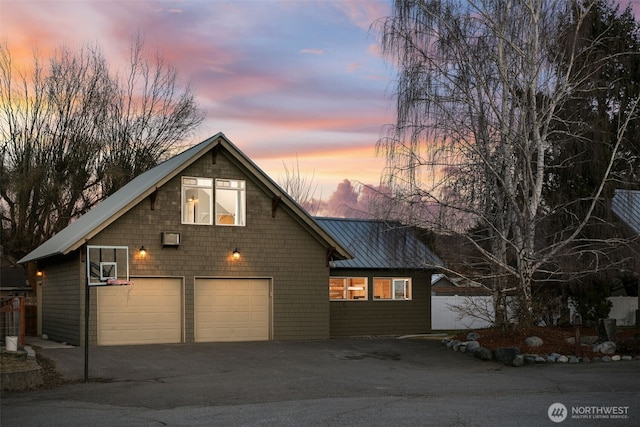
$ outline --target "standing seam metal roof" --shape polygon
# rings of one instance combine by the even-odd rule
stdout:
[[[632,229],[635,233],[640,235],[640,191],[630,190],[615,190],[614,196],[612,200],[612,209],[614,213]]]
[[[418,239],[412,229],[394,221],[335,218],[316,218],[316,221],[339,241],[343,247],[347,248],[353,255],[353,259],[332,261],[330,266],[334,268],[391,269],[414,269],[437,268],[445,265],[423,242]]]

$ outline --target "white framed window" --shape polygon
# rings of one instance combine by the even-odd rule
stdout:
[[[375,300],[412,300],[412,293],[411,278],[373,278],[373,291]]]
[[[367,277],[330,277],[329,284],[329,292],[330,300],[368,300],[368,294]]]
[[[215,221],[216,225],[231,226],[246,226],[246,184],[244,180],[216,179],[215,182]]]
[[[182,223],[185,224],[212,225],[213,200],[213,178],[182,177]]]

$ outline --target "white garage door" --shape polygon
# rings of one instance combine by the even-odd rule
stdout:
[[[125,286],[106,286],[97,288],[97,308],[98,345],[148,344],[157,343],[178,343],[182,341],[182,279],[170,278],[133,278],[133,285]]]
[[[198,279],[195,283],[195,342],[249,341],[255,341],[270,340],[270,281],[266,279]]]

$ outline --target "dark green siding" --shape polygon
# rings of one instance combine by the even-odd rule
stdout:
[[[431,331],[431,302],[430,283],[431,273],[427,271],[413,270],[369,270],[347,269],[332,269],[331,276],[346,277],[368,277],[368,300],[350,301],[330,301],[331,319],[331,337],[350,336],[389,335],[401,335],[427,333]],[[373,277],[388,277],[403,278],[410,277],[412,281],[412,301],[389,301],[373,300]]]

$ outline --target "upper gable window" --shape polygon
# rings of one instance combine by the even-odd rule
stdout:
[[[215,209],[216,225],[245,226],[246,222],[246,188],[245,181],[241,180],[221,179],[215,179],[215,195],[216,205]]]
[[[187,224],[191,224],[212,225],[213,198],[213,179],[209,178],[202,178],[182,177],[182,223]]]

